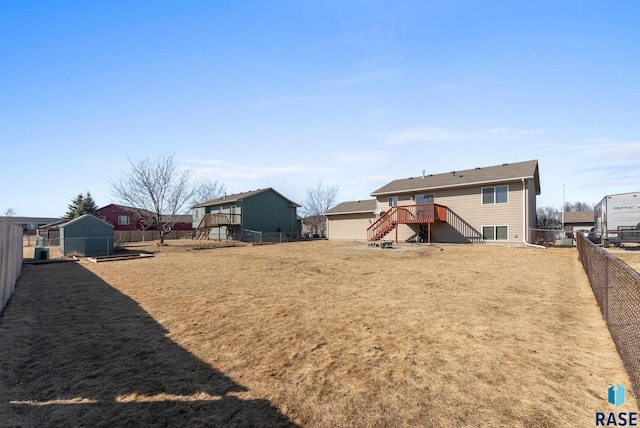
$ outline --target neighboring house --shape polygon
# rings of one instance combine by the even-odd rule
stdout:
[[[114,204],[110,204],[99,209],[99,217],[108,223],[114,226],[114,230],[122,231],[123,230],[138,230],[142,229],[141,218],[138,212],[140,211],[135,208]]]
[[[59,218],[53,218],[31,217],[8,217],[4,219],[13,224],[20,226],[23,230],[23,234],[35,235],[38,228],[51,223],[59,222],[62,220]]]
[[[109,255],[114,253],[114,226],[90,214],[85,214],[59,226],[60,234],[60,249],[63,256],[75,255],[86,256]]]
[[[147,210],[139,209],[115,204],[111,204],[99,209],[99,217],[113,226],[116,231],[152,230],[157,228],[143,225],[141,213]],[[185,215],[167,216],[163,216],[164,221],[172,220],[175,222],[171,230],[192,230],[192,216],[188,214]]]
[[[460,243],[483,242],[522,243],[527,241],[529,229],[536,226],[536,196],[540,194],[540,184],[537,160],[527,161],[473,169],[395,180],[374,191],[376,220],[367,228],[367,241],[373,242],[383,240]],[[346,225],[342,226],[338,217],[333,217],[328,236],[331,240],[350,239],[353,234]],[[344,222],[353,219],[345,217]]]
[[[377,199],[369,199],[371,200],[342,202],[324,213],[327,219],[327,235],[330,239],[337,240],[346,240],[367,241],[367,228],[373,224],[377,219],[376,215],[377,203]]]
[[[563,217],[564,221],[564,231],[567,238],[574,238],[577,231],[589,232],[594,226],[594,211],[590,210],[591,211],[577,211],[565,212]]]
[[[300,236],[301,223],[297,215],[297,209],[301,206],[287,198],[272,188],[266,188],[222,197],[193,206],[193,228],[197,229],[195,234],[200,238],[227,239],[239,239],[243,230],[251,230],[266,233],[282,232],[293,238]]]

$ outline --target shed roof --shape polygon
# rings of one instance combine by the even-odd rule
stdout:
[[[370,199],[368,200],[364,200],[343,202],[328,210],[323,214],[326,215],[348,214],[355,213],[366,213],[373,212],[376,208],[376,199]]]
[[[193,207],[194,208],[224,204],[236,202],[242,202],[243,200],[265,192],[270,191],[276,194],[287,201],[294,206],[299,207],[302,206],[292,201],[274,189],[270,187],[269,188],[253,190],[236,194],[228,195],[204,202]]]
[[[60,225],[59,228],[64,228],[77,223],[81,222],[86,221],[89,219],[97,221],[112,228],[113,230],[114,226],[107,222],[91,214],[85,214],[81,216]]]
[[[420,177],[413,177],[395,180],[373,192],[371,196],[377,196],[417,191],[425,191],[448,188],[465,187],[525,179],[535,179],[536,194],[540,194],[540,186],[537,159],[523,162],[511,163],[487,167],[479,167],[472,169],[436,174],[430,174]]]

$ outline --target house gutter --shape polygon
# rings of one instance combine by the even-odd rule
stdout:
[[[522,177],[523,193],[523,243],[527,246],[537,248],[546,249],[546,247],[539,245],[527,243],[527,227],[526,196],[526,179]]]

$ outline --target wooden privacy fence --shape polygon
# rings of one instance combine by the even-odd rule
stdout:
[[[23,260],[22,237],[23,231],[21,227],[2,221],[0,221],[0,311],[1,313],[15,289],[15,285],[17,280],[20,275]]]

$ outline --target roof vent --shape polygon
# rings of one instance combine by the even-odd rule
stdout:
[[[502,166],[507,166],[510,164],[506,163],[503,163]]]
[[[482,168],[480,167],[476,167],[475,170],[479,170]]]
[[[425,176],[425,170],[423,170],[422,173],[422,177],[424,180]]]

